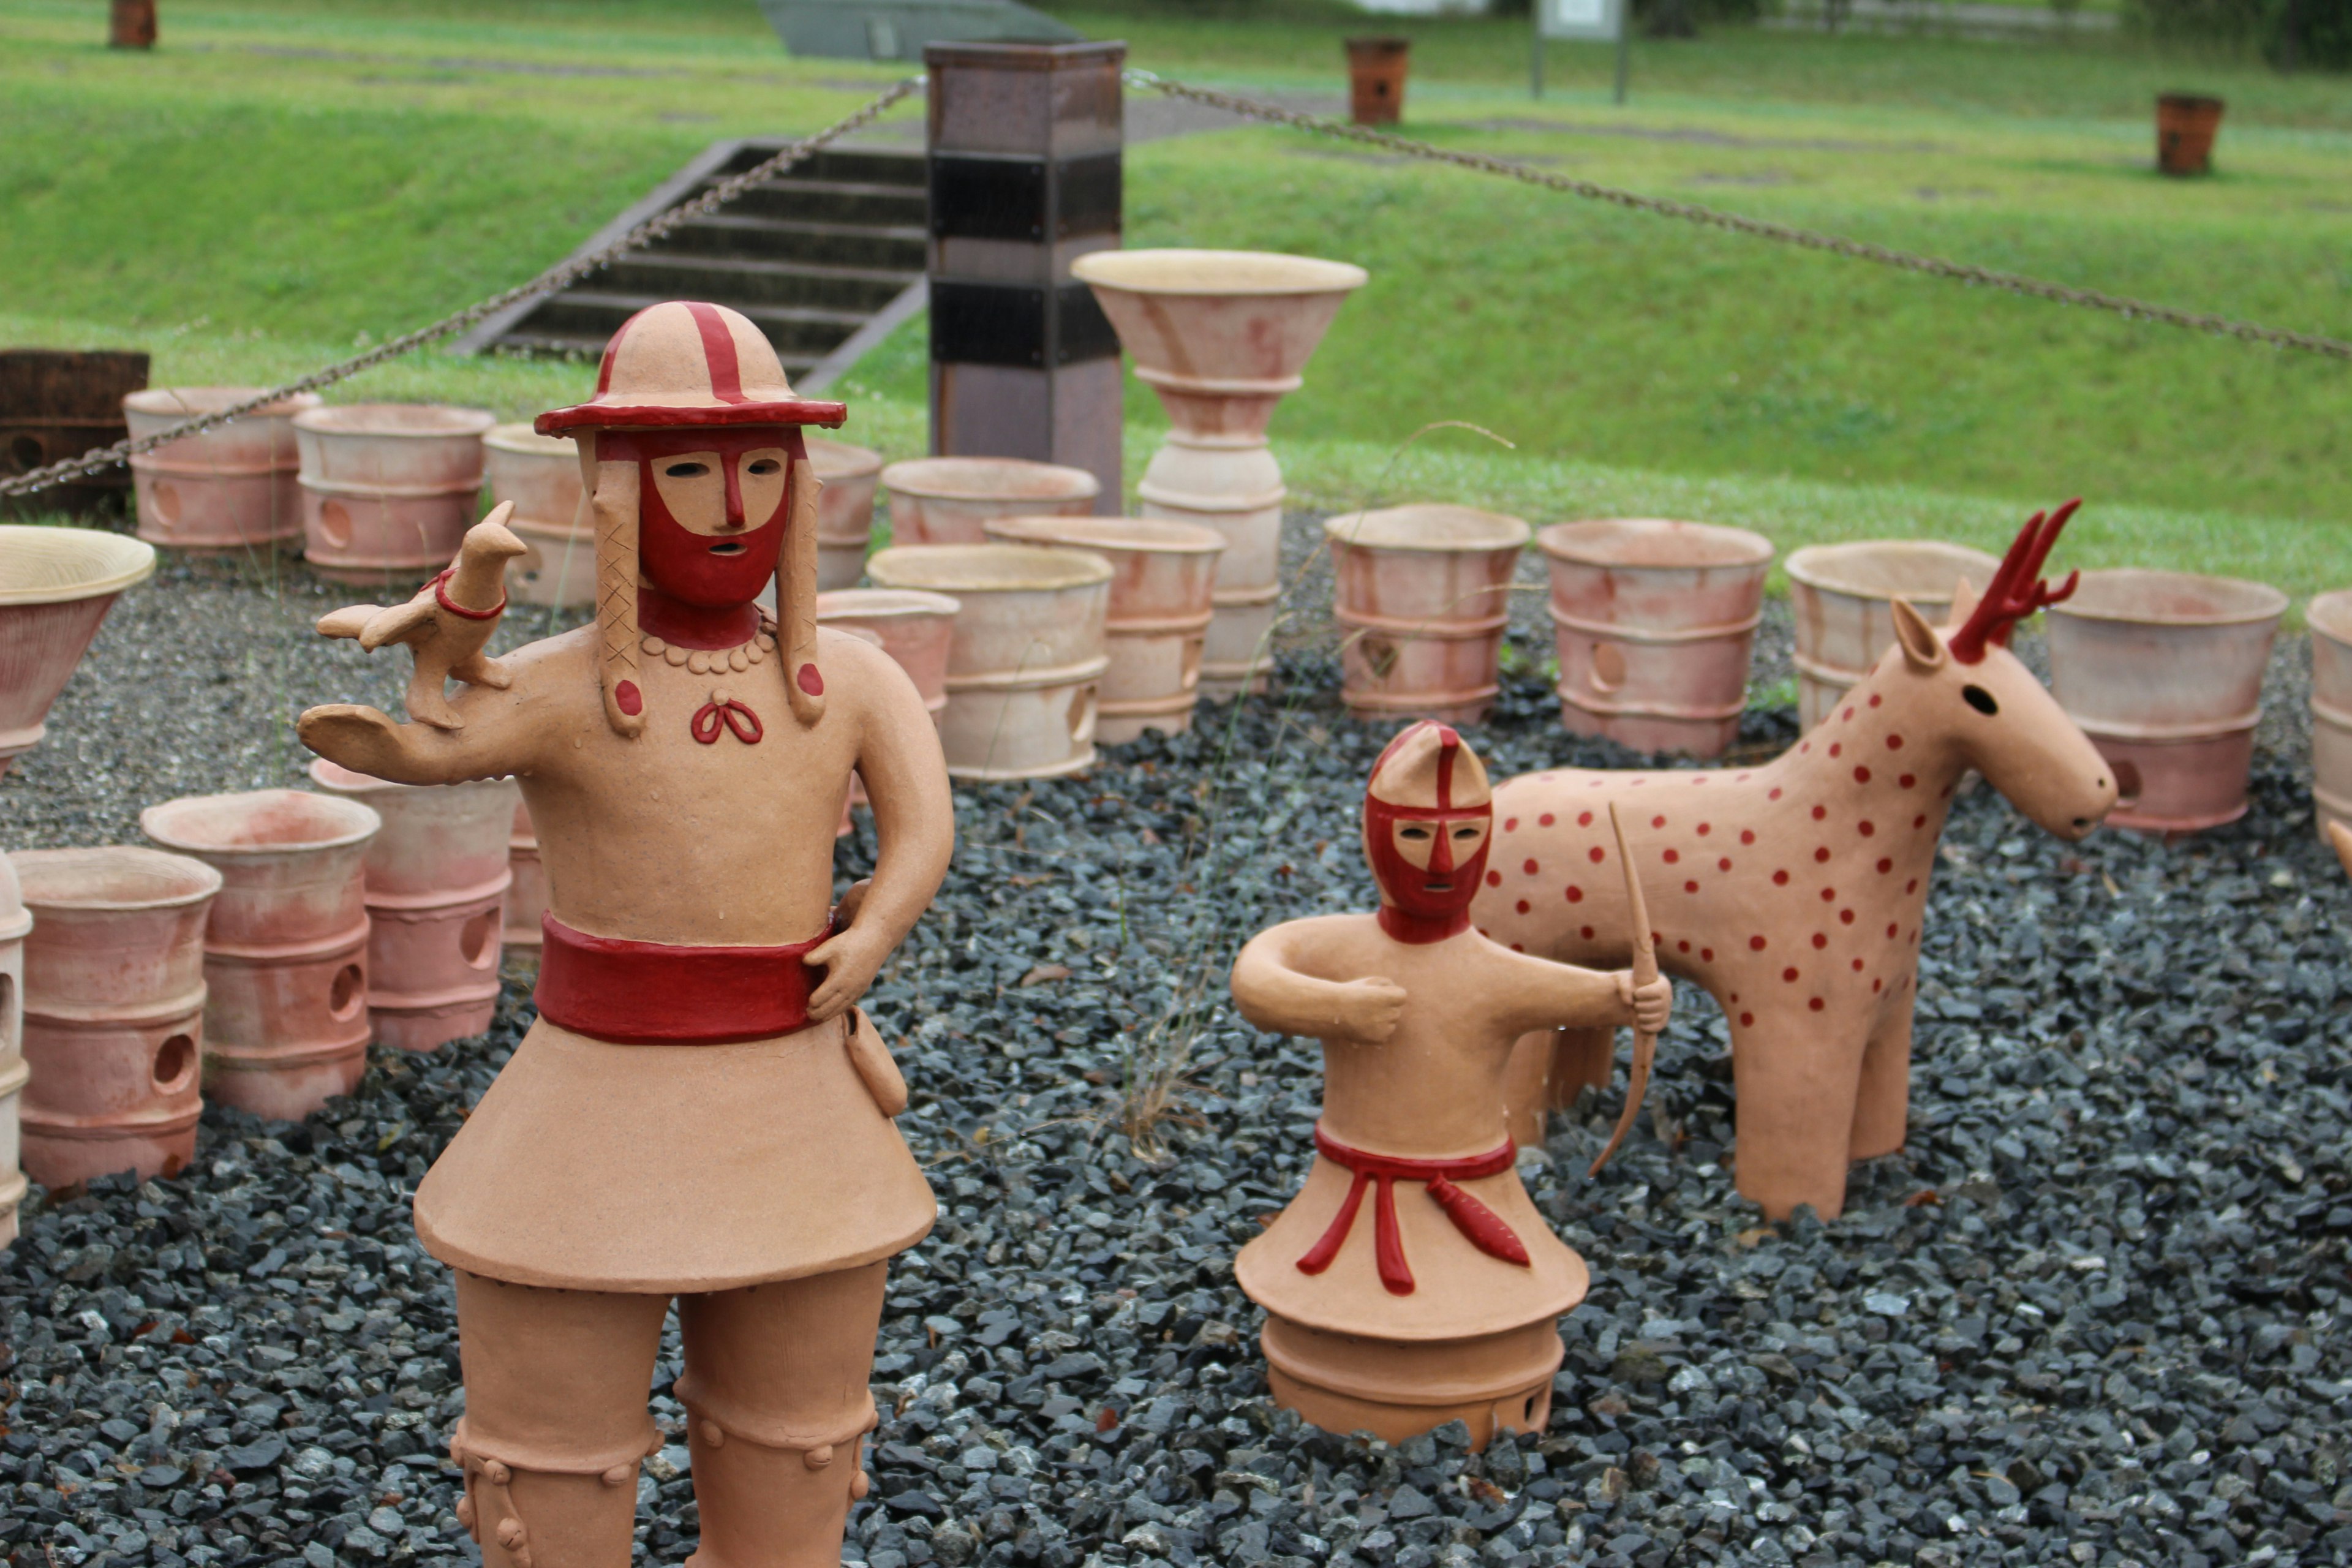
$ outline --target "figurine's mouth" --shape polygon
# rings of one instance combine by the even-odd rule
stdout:
[[[1453,890],[1453,882],[1448,881],[1425,881],[1423,891],[1433,894],[1447,894]]]
[[[739,541],[730,541],[712,545],[709,549],[709,553],[722,556],[733,556],[741,554],[748,549],[747,545]]]

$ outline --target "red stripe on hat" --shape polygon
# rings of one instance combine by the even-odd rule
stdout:
[[[688,302],[687,307],[695,321],[702,341],[713,395],[723,403],[740,404],[749,401],[742,392],[737,350],[727,323],[716,306],[704,302]]]
[[[612,374],[619,348],[623,340],[646,312],[640,311],[625,321],[609,341],[601,360],[595,395],[601,397],[609,392]]]

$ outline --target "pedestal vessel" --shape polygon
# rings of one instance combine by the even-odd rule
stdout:
[[[0,772],[44,739],[47,716],[119,594],[152,574],[156,556],[152,546],[115,534],[72,528],[0,524]]]

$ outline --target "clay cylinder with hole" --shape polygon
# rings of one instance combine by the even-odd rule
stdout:
[[[1508,617],[1508,591],[1516,562],[1531,531],[1519,519],[1459,506],[1429,504],[1349,514],[1325,521],[1324,529],[1333,562],[1336,618],[1340,625],[1343,702],[1360,716],[1381,720],[1422,718],[1473,723],[1482,718],[1499,689],[1499,653]]]
[[[912,680],[936,726],[942,724],[948,702],[948,670],[955,618],[961,607],[959,600],[942,594],[895,589],[838,589],[822,593],[816,600],[817,623],[864,634],[883,648]]]
[[[322,790],[373,806],[384,824],[364,858],[365,900],[372,925],[369,948],[370,1012],[376,1041],[397,1049],[428,1052],[445,1042],[486,1032],[499,999],[504,901],[511,884],[510,841],[519,790],[511,779],[430,786],[406,786],[352,772],[322,758],[310,763],[310,775]]]
[[[997,520],[987,524],[991,538],[1005,542],[1084,550],[1102,556],[1113,568],[1106,625],[1106,650],[1109,662],[1100,687],[1096,739],[1108,744],[1132,741],[1149,729],[1174,735],[1190,728],[1197,701],[1203,648],[1214,609],[1213,597],[1219,559],[1227,546],[1223,534],[1201,525],[1160,520],[1043,517]]]
[[[1023,515],[1091,513],[1101,485],[1092,474],[1078,468],[1012,458],[939,457],[895,462],[879,471],[880,485],[887,491],[893,547],[985,543],[984,522],[991,518]]]
[[[507,592],[513,603],[552,607],[580,606],[593,603],[595,573],[593,530],[582,508],[583,481],[575,441],[568,437],[540,437],[527,422],[495,426],[483,438],[484,476],[494,505],[511,502],[515,506],[507,524],[526,547],[526,552],[508,564]]]
[[[177,1173],[194,1156],[198,1117],[205,998],[204,934],[210,904],[223,883],[218,872],[198,861],[142,847],[18,851],[10,857],[34,923],[25,944],[24,1055],[29,1073],[21,1107],[23,1166],[28,1175],[52,1188],[127,1170],[142,1179]]]
[[[292,422],[297,415],[321,405],[316,394],[304,394],[269,404],[224,426],[172,441],[130,458],[136,500],[139,537],[161,547],[192,551],[265,549],[291,544],[303,535],[299,460]],[[129,434],[136,439],[246,400],[261,389],[239,387],[152,388],[125,396],[124,409]]]
[[[534,957],[543,943],[542,917],[547,908],[546,879],[535,830],[527,805],[518,797],[511,820],[509,843],[509,863],[511,880],[504,906],[502,940],[507,949],[524,949]]]
[[[1773,546],[1761,536],[1743,530],[1668,520],[1612,519],[1555,523],[1536,535],[1548,562],[1563,726],[1572,733],[1607,736],[1636,750],[1715,757],[1733,744],[1745,702],[1750,650]]]
[[[20,1168],[20,1102],[28,1074],[22,1051],[23,1015],[24,940],[32,924],[30,913],[25,910],[12,862],[0,855],[0,1249],[9,1246],[19,1233],[18,1214],[28,1184]]]
[[[2170,836],[2217,826],[2244,815],[2261,689],[2277,625],[2289,601],[2283,592],[2260,583],[2142,569],[2084,572],[2074,595],[2046,611],[2052,692],[2114,768],[2122,798],[2105,820],[2114,826]]]
[[[950,638],[941,740],[950,776],[985,780],[1062,776],[1092,766],[1098,684],[1108,662],[1105,650],[1110,566],[1101,556],[1080,551],[984,543],[889,548],[868,560],[869,576],[885,587],[948,595],[960,604]]]
[[[2331,822],[2352,824],[2352,590],[2337,590],[2313,597],[2305,612],[2311,641],[2312,791],[2317,825],[2323,836]]]
[[[2000,562],[1980,551],[1939,542],[1904,540],[1809,546],[1792,552],[1785,562],[1795,627],[1793,660],[1798,671],[1800,727],[1810,729],[1832,713],[1845,691],[1871,670],[1895,641],[1892,601],[1903,596],[1932,625],[1944,623],[1963,576],[1979,592],[1988,588]]]
[[[483,439],[496,420],[485,411],[428,405],[373,404],[320,407],[295,416],[306,556],[314,573],[333,582],[366,586],[412,586],[450,563],[475,512],[484,472]]]
[[[206,983],[205,1094],[273,1120],[296,1121],[355,1090],[364,1073],[369,1038],[367,952],[371,927],[363,899],[362,861],[382,823],[373,809],[354,801],[287,789],[168,801],[142,812],[142,828],[160,846],[211,865],[224,880],[212,904],[204,943]]]
[[[864,574],[866,558],[871,541],[875,503],[882,470],[881,454],[871,449],[809,434],[803,437],[811,465],[822,485],[818,503],[818,589],[822,591],[853,588]]]

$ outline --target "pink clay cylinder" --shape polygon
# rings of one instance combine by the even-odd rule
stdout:
[[[205,999],[204,934],[209,905],[223,883],[218,873],[198,861],[140,847],[16,851],[11,858],[34,921],[25,947],[25,1058],[30,1073],[22,1105],[22,1153],[26,1174],[53,1188],[125,1170],[141,1178],[176,1174],[194,1156],[198,1118]]]
[[[2287,595],[2265,584],[2168,572],[2126,569],[2084,573],[2072,599],[2051,607],[2047,623],[2053,691],[2115,768],[2124,797],[2110,818],[2116,825],[2163,835],[2192,834],[2243,816],[2263,679]]]
[[[535,954],[544,940],[541,921],[547,907],[545,871],[535,830],[526,802],[517,799],[509,839],[509,864],[512,879],[504,906],[503,942],[506,948]]]
[[[514,509],[505,524],[527,548],[507,572],[508,592],[514,603],[553,607],[591,605],[595,598],[595,549],[593,525],[583,514],[581,469],[575,442],[569,437],[541,437],[523,422],[497,426],[483,438],[484,475],[494,506],[511,502]]]
[[[984,543],[984,524],[991,518],[1039,514],[1091,514],[1101,488],[1098,479],[1083,469],[1012,458],[939,457],[895,462],[880,470],[880,483],[889,495],[892,546]]]
[[[427,405],[371,404],[320,407],[295,416],[294,424],[299,453],[306,557],[315,574],[336,583],[373,586],[417,583],[449,563],[473,517],[484,474],[483,438],[496,422],[486,411]]]
[[[1190,729],[1199,696],[1200,668],[1213,613],[1217,562],[1226,548],[1223,535],[1202,525],[1150,519],[1044,517],[999,520],[987,524],[990,537],[1000,542],[1085,550],[1103,557],[1113,568],[1106,625],[1106,647],[1109,663],[1101,684],[1096,736],[1098,742],[1117,743],[1134,740],[1149,729],[1173,735]]]
[[[17,757],[39,743],[46,733],[46,716],[91,642],[117,595],[152,574],[155,555],[152,546],[115,534],[73,528],[0,525],[0,774]]]
[[[20,1101],[29,1074],[22,1051],[23,1028],[24,942],[33,921],[23,905],[16,876],[7,857],[0,856],[0,1249],[11,1244],[17,1235],[19,1208],[28,1184],[20,1168]]]
[[[1341,626],[1342,700],[1360,716],[1379,719],[1423,717],[1451,722],[1474,722],[1482,718],[1499,689],[1499,653],[1508,619],[1509,587],[1516,562],[1531,531],[1522,520],[1465,507],[1425,503],[1328,519],[1323,526],[1333,559],[1336,616]]]
[[[429,1051],[450,1040],[483,1034],[490,1026],[499,996],[503,906],[512,880],[509,843],[518,793],[511,778],[439,785],[405,785],[369,777],[321,758],[310,764],[310,775],[322,790],[369,805],[384,823],[364,858],[365,900],[373,926],[369,948],[370,1012],[378,1042],[404,1051]]]
[[[868,448],[814,436],[803,437],[811,464],[823,486],[818,500],[818,587],[821,592],[854,587],[864,574],[865,560],[871,542],[875,502],[882,471],[881,455]]]
[[[2312,791],[2317,823],[2323,837],[2334,841],[2331,826],[2352,823],[2352,590],[2337,590],[2315,596],[2307,605],[2306,617],[2311,641]]]
[[[1895,641],[1893,603],[1899,595],[1931,624],[1944,619],[1964,578],[1979,593],[1987,588],[1998,563],[1993,557],[1968,547],[1934,541],[1894,540],[1810,546],[1793,552],[1785,561],[1795,626],[1794,661],[1799,676],[1799,722],[1810,730],[1834,710],[1845,691],[1871,672]]]
[[[165,548],[205,551],[289,546],[302,536],[302,513],[293,417],[322,403],[316,394],[301,394],[269,404],[209,431],[174,440],[131,458],[140,539]],[[194,417],[221,410],[258,394],[259,387],[151,388],[124,397],[128,433],[139,439]]]
[[[369,1037],[367,953],[371,926],[364,901],[362,861],[382,823],[374,810],[358,803],[286,788],[235,795],[183,798],[146,808],[142,828],[163,847],[203,861],[222,875],[223,888],[212,904],[204,942],[206,983],[205,1090],[209,1098],[273,1120],[299,1121],[356,1089],[365,1071]]]
[[[1636,751],[1717,756],[1734,742],[1746,698],[1750,650],[1773,549],[1769,540],[1745,530],[1650,518],[1561,522],[1540,530],[1536,538],[1549,563],[1562,723],[1572,733],[1607,736]]]
[[[953,622],[961,604],[948,595],[905,590],[844,588],[819,593],[815,601],[815,620],[861,637],[887,653],[913,682],[936,729],[942,728],[948,700],[946,679]],[[836,829],[837,838],[854,831],[853,807],[869,804],[861,780],[854,776]]]

